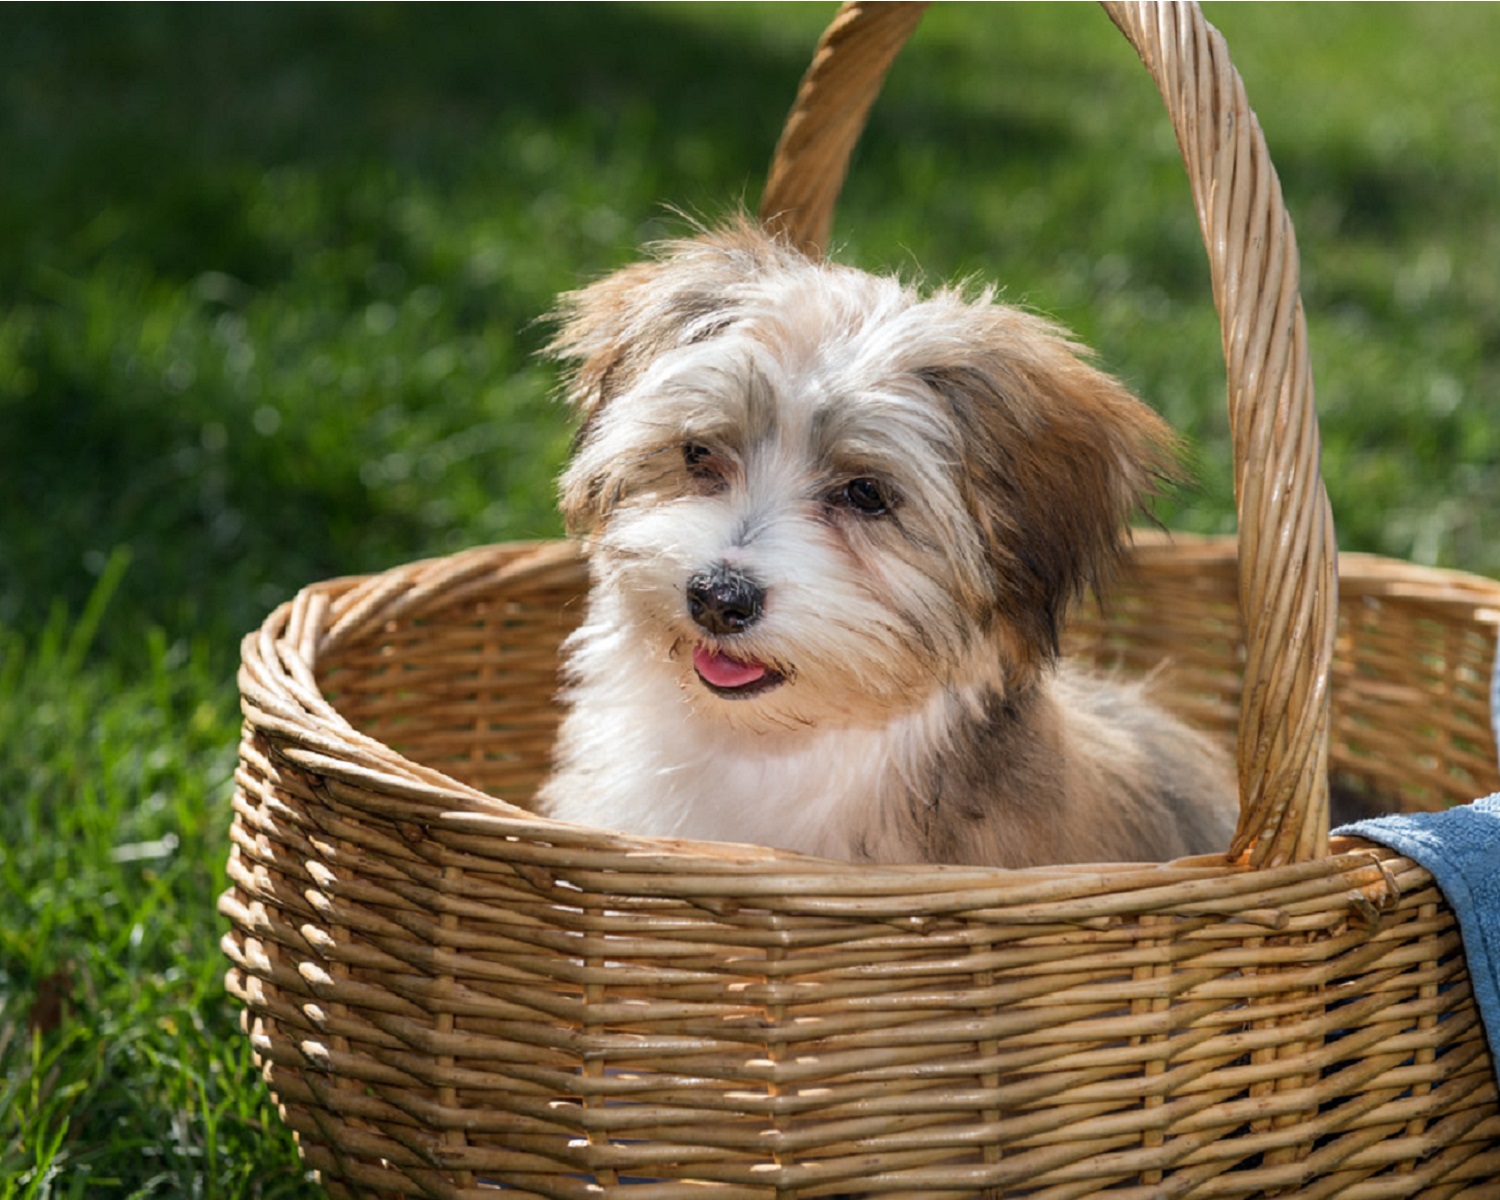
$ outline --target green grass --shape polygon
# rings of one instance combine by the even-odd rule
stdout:
[[[760,177],[826,6],[157,6],[9,6],[0,19],[0,698],[0,1196],[298,1196],[309,1190],[222,990],[218,917],[237,720],[233,679],[238,637],[303,583],[488,541],[556,534],[551,485],[569,434],[536,351],[552,296],[675,227],[666,206],[710,214],[757,196]],[[1484,5],[1214,6],[1265,126],[1299,230],[1330,488],[1344,546],[1500,575],[1500,72],[1500,8]],[[853,171],[835,234],[848,260],[942,277],[977,273],[1072,325],[1194,442],[1201,482],[1165,508],[1173,527],[1222,532],[1233,522],[1218,334],[1186,185],[1151,84],[1102,15],[1083,7],[937,6],[891,77]]]
[[[0,1195],[8,1197],[126,1194],[171,1196],[300,1195],[305,1187],[267,1097],[255,1085],[249,1047],[224,1001],[212,906],[221,882],[226,802],[234,761],[233,699],[224,686],[223,657],[202,640],[169,641],[159,625],[146,631],[131,669],[91,655],[91,641],[129,557],[112,555],[82,616],[70,622],[60,610],[27,640],[11,630],[0,637],[0,793],[8,800],[0,852],[0,1062]]]

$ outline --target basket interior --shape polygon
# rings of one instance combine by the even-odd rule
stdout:
[[[429,608],[388,621],[376,631],[342,645],[319,662],[318,679],[325,696],[351,725],[407,758],[525,809],[549,770],[551,749],[561,714],[558,704],[560,644],[581,619],[586,576],[581,566],[573,580],[520,587],[498,587],[489,595],[466,594],[458,603],[444,604],[440,598]]]
[[[586,580],[581,564],[573,577],[473,594],[446,605],[438,595],[430,606],[386,623],[320,660],[319,677],[326,696],[354,727],[414,761],[525,809],[547,772],[558,722],[559,646],[581,618]],[[1389,809],[1434,809],[1500,791],[1488,698],[1497,616],[1477,605],[1471,591],[1391,588],[1391,563],[1349,559],[1341,578],[1340,625],[1334,672],[1331,768],[1338,783]],[[1156,699],[1200,728],[1232,743],[1238,714],[1243,656],[1232,543],[1142,538],[1133,563],[1103,607],[1090,603],[1073,615],[1065,651],[1106,670],[1153,678]],[[1428,583],[1447,573],[1423,572]]]

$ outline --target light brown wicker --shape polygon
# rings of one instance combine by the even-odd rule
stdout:
[[[1037,869],[870,868],[756,848],[632,838],[538,819],[523,808],[548,766],[558,645],[576,619],[585,573],[568,545],[506,545],[306,589],[245,640],[240,682],[246,719],[237,780],[225,947],[256,1055],[307,1160],[334,1196],[784,1198],[859,1192],[894,1197],[1475,1197],[1500,1195],[1500,1102],[1453,917],[1427,873],[1405,858],[1360,842],[1327,843],[1326,769],[1410,807],[1439,807],[1500,789],[1485,689],[1500,616],[1500,583],[1353,555],[1336,562],[1321,485],[1291,234],[1257,128],[1219,37],[1190,6],[1106,5],[1158,80],[1189,166],[1224,326],[1237,457],[1240,543],[1141,536],[1130,577],[1103,615],[1081,612],[1069,634],[1072,652],[1142,670],[1167,662],[1184,713],[1239,743],[1244,818],[1232,854],[1169,863]],[[866,109],[921,5],[846,6],[820,47],[779,150],[765,204],[770,219],[816,250]]]

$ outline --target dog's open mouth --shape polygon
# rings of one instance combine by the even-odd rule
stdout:
[[[784,682],[785,676],[763,663],[734,658],[700,643],[694,647],[693,665],[701,681],[714,693],[728,698],[743,698],[760,694]]]

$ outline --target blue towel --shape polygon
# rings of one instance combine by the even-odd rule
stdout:
[[[1388,815],[1356,822],[1337,829],[1336,834],[1357,836],[1382,843],[1415,861],[1432,874],[1458,919],[1474,994],[1486,1032],[1493,1062],[1500,1077],[1500,794],[1443,811]]]

